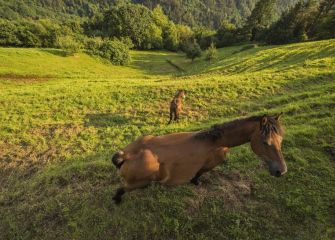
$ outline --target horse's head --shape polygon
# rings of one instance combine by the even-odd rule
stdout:
[[[252,150],[265,161],[268,166],[270,174],[274,176],[278,177],[286,173],[287,168],[281,149],[281,145],[283,138],[283,130],[279,120],[282,114],[276,116],[266,116],[266,115],[261,118],[259,128],[256,129],[252,136],[251,143]]]
[[[186,96],[186,91],[184,90],[178,90],[176,94],[177,97],[181,98],[185,98]]]

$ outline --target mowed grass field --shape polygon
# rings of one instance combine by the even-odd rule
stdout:
[[[335,239],[335,40],[330,40],[281,46],[251,47],[239,46],[220,49],[218,59],[210,63],[200,59],[192,63],[181,54],[164,52],[132,52],[132,63],[126,67],[113,66],[101,59],[93,58],[81,53],[71,57],[63,57],[62,52],[52,49],[0,49],[0,239],[314,239]],[[260,167],[260,161],[246,145],[232,149],[227,163],[204,175],[199,186],[189,184],[172,188],[154,184],[146,189],[138,190],[125,195],[122,205],[114,205],[112,197],[121,180],[110,160],[113,153],[142,135],[149,134],[158,135],[181,131],[193,131],[208,128],[213,124],[253,115],[271,114],[285,112],[282,120],[286,132],[282,148],[288,167],[288,172],[283,178],[272,178],[265,168]],[[185,103],[181,121],[167,126],[170,100],[178,89],[186,89],[188,94]],[[185,70],[181,72],[167,62],[168,59]]]

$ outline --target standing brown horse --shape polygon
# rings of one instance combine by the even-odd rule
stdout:
[[[212,169],[216,166],[225,161],[227,153],[230,148],[250,142],[253,152],[263,159],[267,164],[271,175],[278,177],[286,173],[287,169],[285,161],[282,154],[281,147],[283,136],[283,130],[279,121],[280,115],[276,116],[266,116],[245,118],[214,126],[208,130],[193,132],[174,133],[163,136],[145,136],[138,139],[113,156],[112,160],[115,166],[120,169],[120,174],[125,181],[124,186],[118,189],[113,199],[118,204],[121,200],[121,196],[126,192],[147,186],[151,181],[157,181],[163,184],[172,186],[191,182],[198,185],[198,179],[203,173]]]
[[[172,101],[171,100],[170,107],[170,119],[168,123],[169,125],[173,119],[173,115],[174,117],[174,121],[179,121],[180,113],[182,109],[182,99],[186,97],[186,91],[184,90],[178,90],[176,94]]]

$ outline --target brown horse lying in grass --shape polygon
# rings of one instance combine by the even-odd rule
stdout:
[[[182,109],[182,99],[186,97],[186,91],[184,90],[178,90],[176,94],[172,101],[171,100],[170,107],[170,119],[168,123],[169,124],[171,123],[174,118],[174,121],[179,121],[180,115],[180,113]]]
[[[287,170],[286,164],[282,154],[281,147],[283,136],[283,131],[279,121],[280,115],[276,116],[271,116],[251,117],[213,126],[211,129],[197,132],[187,132],[170,134],[163,136],[145,136],[138,139],[113,156],[112,160],[115,166],[120,169],[120,174],[125,181],[124,187],[118,189],[113,199],[118,204],[121,200],[121,196],[126,192],[147,186],[150,182],[157,181],[163,184],[171,186],[191,182],[198,185],[198,179],[203,173],[212,169],[216,166],[225,161],[227,152],[230,148],[250,142],[253,152],[263,159],[267,164],[271,175],[278,177],[284,174]]]

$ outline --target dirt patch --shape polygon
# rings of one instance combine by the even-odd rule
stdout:
[[[84,126],[82,125],[68,124],[48,124],[35,128],[33,128],[30,132],[30,134],[35,135],[39,135],[44,137],[48,139],[52,139],[56,137],[68,138],[71,137],[78,135],[84,128]]]
[[[200,177],[200,185],[195,188],[195,197],[189,198],[185,200],[188,206],[186,211],[191,215],[197,212],[201,207],[204,202],[207,198],[219,198],[223,200],[225,208],[234,209],[241,209],[250,198],[252,191],[252,184],[250,180],[242,177],[239,173],[240,172],[223,173],[217,170],[214,170]]]
[[[0,79],[7,80],[11,80],[15,81],[28,83],[35,82],[40,82],[47,81],[53,78],[52,76],[42,76],[44,77],[33,75],[26,75],[8,74],[0,74]]]
[[[36,137],[40,137],[46,140],[47,146],[44,146],[42,150],[39,146],[29,145],[23,141],[19,144],[13,144],[4,142],[0,142],[0,168],[5,169],[15,169],[19,168],[26,169],[30,169],[34,165],[44,165],[45,163],[52,162],[56,160],[62,160],[62,155],[69,153],[73,153],[73,146],[70,144],[59,144],[57,141],[61,139],[64,143],[74,139],[81,133],[84,128],[82,125],[64,124],[55,124],[53,125],[44,125],[40,127],[34,128],[29,131],[29,135]],[[28,171],[33,173],[35,171]]]

